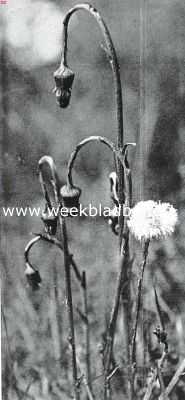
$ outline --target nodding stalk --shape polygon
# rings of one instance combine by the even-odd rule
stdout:
[[[42,280],[39,271],[34,267],[30,261],[29,257],[29,253],[32,247],[40,240],[40,236],[38,234],[37,236],[31,239],[25,248],[24,254],[25,264],[26,266],[25,273],[28,283],[33,290],[38,290],[40,287]]]
[[[59,212],[59,224],[60,230],[61,244],[63,249],[64,261],[65,276],[66,296],[66,302],[69,322],[70,332],[70,342],[72,350],[72,357],[73,379],[73,388],[75,396],[75,400],[80,400],[80,395],[78,387],[78,381],[77,364],[76,355],[75,332],[74,326],[73,305],[73,301],[71,283],[71,256],[69,252],[68,243],[68,239],[66,223],[65,219]],[[46,195],[47,191],[45,183],[42,172],[42,168],[45,163],[50,167],[51,177],[50,181],[53,188],[55,200],[57,207],[63,206],[62,200],[60,197],[60,186],[58,180],[58,176],[55,164],[51,156],[43,156],[39,161],[39,167],[41,183],[44,196]]]
[[[117,148],[122,151],[124,143],[123,114],[122,87],[121,83],[120,68],[116,52],[112,38],[108,28],[105,22],[98,11],[91,5],[87,3],[81,3],[76,5],[67,12],[63,20],[62,29],[62,53],[60,66],[54,74],[55,82],[56,85],[55,90],[58,102],[61,107],[64,108],[69,104],[71,94],[71,90],[74,78],[74,74],[68,66],[67,63],[68,39],[68,34],[69,22],[72,15],[81,10],[88,12],[96,21],[100,29],[106,44],[106,52],[112,69],[113,77],[116,109],[117,131]],[[124,191],[124,176],[122,164],[118,160],[118,184],[119,202],[121,206],[123,206],[124,198],[123,189]],[[119,234],[120,248],[122,243],[123,222],[123,216],[120,214],[119,222],[120,230]]]

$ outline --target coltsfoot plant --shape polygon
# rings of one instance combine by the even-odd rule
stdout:
[[[39,162],[39,174],[45,205],[45,211],[42,217],[44,225],[44,232],[39,233],[30,241],[25,250],[26,274],[29,283],[33,289],[38,289],[41,284],[41,278],[38,270],[33,267],[29,259],[29,250],[40,241],[45,241],[54,245],[62,251],[64,268],[60,272],[65,277],[66,299],[66,305],[68,314],[69,336],[66,330],[66,336],[71,353],[72,369],[71,395],[77,400],[85,396],[90,400],[95,399],[109,400],[117,397],[113,390],[112,382],[117,377],[121,378],[121,386],[122,398],[131,400],[138,399],[148,400],[153,398],[153,390],[158,381],[160,399],[167,400],[168,396],[176,384],[184,368],[184,361],[169,384],[165,386],[163,376],[163,367],[168,358],[169,346],[167,333],[164,322],[160,298],[154,285],[153,298],[159,324],[153,332],[159,345],[159,357],[151,361],[146,354],[146,341],[143,345],[143,326],[142,313],[144,309],[143,298],[144,275],[148,257],[149,245],[154,240],[162,240],[173,233],[177,222],[177,212],[171,204],[158,202],[152,200],[142,201],[133,206],[132,201],[132,176],[128,158],[129,145],[134,147],[135,143],[125,143],[124,137],[122,91],[119,65],[114,45],[108,28],[98,11],[92,6],[86,3],[75,5],[63,18],[62,31],[61,64],[54,74],[56,101],[61,108],[67,108],[72,97],[72,88],[75,75],[67,61],[69,23],[73,14],[81,10],[88,12],[98,25],[105,41],[108,58],[112,69],[113,77],[116,110],[115,115],[117,123],[117,137],[115,142],[101,136],[89,136],[77,144],[69,159],[67,170],[66,184],[61,187],[59,182],[57,169],[53,160],[50,156],[43,156]],[[108,221],[113,233],[118,235],[118,270],[112,307],[101,346],[101,357],[103,378],[98,397],[96,396],[98,383],[92,371],[96,370],[96,366],[92,366],[92,355],[95,350],[91,345],[90,340],[91,336],[88,309],[88,276],[84,266],[80,271],[69,247],[67,228],[67,218],[60,214],[61,207],[79,207],[81,188],[74,184],[72,175],[75,161],[81,149],[90,143],[95,142],[105,145],[113,154],[114,169],[109,176],[111,189],[109,194],[114,206]],[[140,243],[143,251],[143,260],[136,274],[133,273],[133,265],[135,261],[130,249],[130,238],[131,234]],[[83,310],[77,309],[79,318],[74,317],[74,307],[71,272],[73,272],[82,293]],[[81,363],[77,353],[78,341],[76,327],[81,321],[84,327],[85,359],[85,368]],[[122,324],[121,337],[123,353],[122,362],[118,363],[115,343],[117,323],[121,310]],[[51,176],[49,182],[45,181],[43,172],[45,165],[49,166]],[[117,216],[117,208],[122,210],[125,206],[131,208],[131,213],[125,217],[122,212]],[[53,206],[58,211],[58,215],[52,215]],[[148,337],[152,335],[147,331]],[[48,188],[48,183],[53,193]]]

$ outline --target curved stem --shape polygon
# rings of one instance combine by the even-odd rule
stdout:
[[[114,155],[116,151],[116,149],[113,143],[104,137],[98,136],[91,136],[83,140],[77,145],[75,149],[71,154],[68,164],[67,173],[67,182],[69,186],[73,186],[72,172],[75,160],[76,160],[78,154],[82,147],[83,147],[90,142],[96,141],[104,144],[108,147],[109,147],[111,151],[112,151]]]
[[[64,259],[65,278],[66,294],[66,302],[69,322],[70,332],[70,342],[72,350],[72,357],[73,379],[73,387],[75,396],[75,400],[80,400],[80,395],[77,384],[78,382],[77,364],[76,357],[75,331],[74,328],[73,305],[72,291],[71,284],[71,258],[69,252],[68,243],[68,239],[66,223],[65,219],[59,213],[60,235],[63,240],[62,240]],[[39,161],[39,168],[41,180],[41,184],[43,183],[42,187],[44,196],[47,192],[42,172],[42,167],[45,162],[49,167],[51,172],[51,183],[53,187],[55,202],[59,208],[61,204],[59,197],[59,188],[57,183],[58,177],[54,161],[53,161],[52,157],[48,156],[43,156]]]
[[[52,158],[52,157],[46,155],[42,157],[41,157],[38,163],[39,171],[39,178],[43,194],[44,197],[49,208],[50,209],[52,209],[52,205],[47,188],[45,180],[43,174],[43,168],[44,164],[47,164],[49,167],[51,174],[52,180],[56,185],[57,179],[57,174],[56,167]]]
[[[62,58],[62,63],[67,64],[67,50],[68,28],[69,20],[74,13],[79,10],[84,10],[90,13],[94,17],[98,24],[100,28],[106,43],[108,54],[110,58],[110,61],[113,73],[115,89],[117,113],[118,142],[118,147],[122,148],[124,143],[123,136],[123,113],[122,94],[122,90],[120,74],[120,68],[119,66],[115,48],[109,31],[104,21],[99,13],[94,7],[87,3],[78,4],[69,10],[65,16],[63,22],[62,49],[63,47]]]
[[[25,263],[31,265],[33,269],[34,269],[34,268],[31,263],[29,259],[29,253],[31,249],[34,245],[35,244],[40,240],[41,240],[41,239],[40,235],[37,235],[37,236],[30,240],[28,244],[26,245],[24,253]]]
[[[123,115],[122,87],[120,73],[120,69],[115,48],[109,31],[107,26],[98,11],[94,7],[87,3],[82,3],[76,5],[68,11],[63,21],[62,42],[62,54],[61,65],[67,64],[67,51],[68,29],[69,20],[74,13],[80,10],[84,10],[91,14],[95,19],[99,26],[105,41],[107,47],[106,51],[108,55],[110,62],[113,74],[116,108],[117,132],[117,143],[118,149],[122,150],[124,142]],[[119,202],[122,207],[124,200],[124,178],[123,167],[120,161],[118,159],[118,188]],[[119,220],[119,234],[120,250],[122,245],[122,236],[124,221],[123,215],[120,215]]]

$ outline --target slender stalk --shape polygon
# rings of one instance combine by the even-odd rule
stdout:
[[[112,350],[117,319],[120,299],[123,287],[126,281],[127,291],[127,305],[129,305],[129,309],[130,311],[130,281],[129,260],[129,233],[126,221],[125,222],[124,231],[125,229],[124,238],[124,242],[121,253],[123,257],[121,257],[121,268],[120,273],[118,279],[117,291],[116,292],[115,299],[109,326],[109,330],[107,334],[107,348],[106,357],[105,388],[105,397],[106,399],[109,383],[106,378],[109,374],[110,370],[109,372],[111,362]],[[125,205],[130,207],[132,200],[132,186],[131,173],[128,162],[127,157],[127,147],[129,144],[136,145],[133,143],[127,143],[124,147],[122,152],[116,150],[115,146],[109,141],[106,138],[98,136],[92,136],[85,139],[78,144],[75,149],[72,153],[69,160],[68,165],[68,173],[67,177],[68,185],[73,186],[72,172],[77,155],[81,148],[87,144],[92,141],[96,141],[101,142],[108,146],[116,157],[116,161],[121,163],[125,176]],[[124,322],[125,330],[126,333],[125,336],[128,343],[127,350],[127,358],[129,364],[130,354],[129,346],[130,336],[130,312],[126,306],[125,311],[126,318]],[[122,211],[120,215],[123,215]]]
[[[91,388],[85,374],[84,373],[84,372],[79,359],[78,358],[77,356],[77,364],[80,372],[82,376],[82,381],[85,387],[87,395],[87,399],[91,400],[95,400],[95,397],[94,396]]]
[[[84,271],[83,270],[82,279],[83,294],[84,312],[86,322],[84,325],[85,334],[85,338],[86,356],[86,375],[88,384],[91,390],[91,371],[90,346],[90,332],[89,325],[88,310],[87,295],[87,291],[86,272]]]
[[[80,394],[78,388],[78,377],[76,355],[75,332],[74,328],[73,305],[72,293],[71,284],[71,258],[68,247],[68,240],[66,224],[65,218],[60,215],[59,216],[60,234],[61,238],[64,258],[65,281],[66,291],[66,302],[68,317],[69,322],[70,334],[69,340],[71,345],[72,351],[72,365],[73,381],[73,385],[75,400],[80,400]],[[59,191],[57,183],[57,174],[55,165],[52,158],[48,156],[46,156],[39,160],[39,170],[42,175],[42,167],[45,162],[50,168],[52,177],[51,182],[54,190],[55,202],[59,208],[61,204],[59,197]],[[42,179],[44,181],[43,176]]]
[[[9,149],[8,136],[9,138],[9,131],[8,118],[10,110],[9,97],[9,74],[8,59],[8,55],[6,43],[6,23],[3,17],[0,24],[2,24],[1,29],[1,35],[2,35],[1,39],[0,58],[1,72],[0,76],[1,96],[1,135],[0,139],[1,149],[1,163],[0,167],[1,171],[1,182],[3,201],[7,202],[8,198],[8,194],[9,190],[7,182],[7,156]]]
[[[72,173],[74,166],[75,161],[81,149],[86,145],[92,142],[95,142],[102,143],[108,147],[112,152],[114,157],[115,165],[116,168],[119,161],[121,163],[124,170],[124,174],[127,175],[125,179],[127,183],[127,186],[125,191],[126,195],[126,198],[125,205],[129,206],[131,205],[132,195],[132,189],[131,174],[129,168],[126,167],[125,162],[126,157],[127,149],[129,145],[135,146],[135,143],[126,143],[122,151],[118,150],[117,149],[116,147],[111,141],[104,137],[100,136],[91,136],[84,139],[76,145],[75,149],[74,150],[71,154],[68,162],[67,171],[67,182],[69,186],[74,186],[73,182]]]
[[[68,248],[68,240],[65,219],[60,216],[59,219],[61,232],[62,232],[63,239],[64,259],[65,276],[66,292],[66,303],[68,314],[70,330],[70,338],[69,338],[72,350],[72,356],[73,378],[73,385],[75,396],[75,400],[80,400],[80,394],[77,385],[78,377],[77,370],[76,353],[75,334],[74,327],[73,306],[72,292],[71,285],[71,275],[70,260],[70,256]]]
[[[78,144],[75,149],[71,154],[69,160],[67,170],[67,184],[68,182],[69,186],[73,186],[72,172],[74,165],[74,163],[80,150],[86,145],[91,142],[97,141],[97,142],[105,144],[115,155],[116,149],[113,143],[104,137],[98,136],[91,136],[87,138],[86,138],[79,143]]]
[[[56,265],[54,265],[53,276],[52,286],[50,290],[51,295],[50,318],[51,330],[52,334],[55,357],[55,358],[61,360],[62,354],[62,328],[60,311],[59,302],[58,284],[57,277],[57,270]],[[30,251],[34,245],[40,241],[41,240],[56,244],[54,238],[50,238],[50,236],[40,234],[36,234],[34,238],[30,240],[25,249],[24,253],[25,263],[31,266],[34,271],[35,269],[30,261],[29,256]]]
[[[144,396],[143,400],[150,400],[155,383],[158,375],[158,371],[160,368],[160,370],[162,369],[167,356],[167,351],[166,353],[165,348],[160,359],[157,363],[157,365],[153,372],[153,373],[147,387],[147,389]]]
[[[125,265],[125,280],[123,286],[121,295],[122,299],[123,315],[124,339],[125,339],[126,355],[127,375],[128,379],[127,380],[128,384],[127,386],[128,396],[129,400],[132,400],[133,394],[134,389],[132,383],[132,373],[131,350],[131,324],[132,322],[131,317],[132,313],[131,290],[132,262],[130,258],[129,252],[130,254],[129,243],[129,232],[127,224],[127,219],[125,216],[124,221],[124,228],[123,233],[124,243]],[[125,150],[124,175],[125,197],[125,207],[132,207],[132,177],[130,168],[129,163],[127,157],[127,146]]]
[[[160,385],[161,392],[161,396],[162,400],[168,400],[168,399],[165,393],[165,387],[162,373],[161,368],[159,368],[158,364],[157,366],[157,374]]]
[[[122,86],[121,85],[120,69],[116,53],[109,30],[102,18],[96,9],[90,5],[85,3],[77,5],[70,9],[63,20],[62,53],[61,65],[67,65],[67,50],[68,28],[70,18],[77,10],[84,10],[90,13],[96,20],[101,30],[107,47],[106,53],[108,54],[113,73],[115,97],[116,101],[117,136],[117,148],[122,154],[124,141],[123,120]],[[119,306],[124,274],[125,274],[124,268],[125,264],[125,253],[128,254],[128,233],[124,240],[124,245],[122,244],[123,240],[124,219],[123,212],[119,214],[119,241],[120,251],[123,257],[121,255],[121,266],[118,278],[118,284],[112,313],[108,333],[106,365],[105,370],[105,400],[107,397],[107,389],[109,385],[107,378],[109,372],[115,329]],[[118,169],[118,190],[119,204],[121,207],[122,212],[123,211],[124,197],[124,167],[120,159],[116,157],[116,169]],[[68,167],[68,183],[72,185],[71,169],[70,166],[78,153],[74,152],[70,160]]]
[[[127,377],[127,381],[128,383],[127,387],[128,395],[129,400],[133,399],[132,398],[132,391],[131,376],[132,370],[131,365],[132,367],[131,360],[131,317],[132,313],[131,304],[131,290],[130,286],[131,282],[132,263],[130,262],[129,261],[129,237],[127,237],[127,239],[125,243],[125,259],[124,263],[122,267],[123,268],[125,269],[124,274],[124,280],[121,295],[123,311],[123,318],[124,340],[124,353],[126,348],[126,354],[125,353],[124,356],[126,355]]]
[[[140,121],[139,128],[139,139],[138,156],[139,162],[137,178],[137,192],[139,200],[144,199],[145,185],[145,175],[146,143],[145,145],[146,139],[146,128],[147,130],[146,123],[146,61],[147,39],[147,0],[139,0],[140,4],[140,52],[139,75],[139,81],[140,85],[139,90],[139,123]]]
[[[185,367],[185,358],[184,358],[179,367],[175,373],[173,377],[169,383],[165,391],[161,396],[160,394],[159,400],[166,400],[164,396],[168,397],[174,389],[182,375],[184,375]]]
[[[53,345],[55,359],[58,360],[58,359],[61,355],[61,344],[60,325],[59,312],[58,314],[59,308],[58,294],[57,285],[57,280],[56,267],[55,265],[55,270],[53,274],[52,284],[50,288],[50,297],[51,299],[49,309],[49,316],[51,333]]]
[[[125,250],[124,254],[120,255],[120,262],[119,272],[117,280],[116,290],[115,292],[114,303],[112,309],[110,320],[107,333],[106,344],[105,352],[104,356],[105,362],[105,370],[104,391],[104,399],[108,398],[107,397],[107,393],[109,388],[109,382],[107,379],[110,373],[110,369],[112,353],[113,349],[114,340],[116,325],[118,314],[120,302],[121,293],[122,291],[123,285],[126,279],[125,275],[126,271],[126,265],[128,261],[128,249],[127,242],[125,242]]]
[[[81,318],[84,325],[85,336],[86,358],[86,377],[88,385],[88,386],[92,392],[92,384],[91,369],[91,365],[90,338],[90,334],[89,323],[88,312],[87,295],[87,291],[86,272],[84,271],[82,272],[82,276],[75,262],[74,261],[72,255],[71,257],[71,266],[72,266],[77,279],[79,282],[81,286],[83,294],[83,312],[81,312],[77,307],[77,310]]]
[[[31,264],[30,260],[29,259],[29,254],[31,249],[37,242],[41,240],[41,236],[40,235],[36,235],[35,237],[31,239],[27,245],[26,245],[24,253],[25,262]]]
[[[130,327],[131,323],[130,319],[131,311],[131,295],[130,291],[131,271],[131,266],[132,264],[129,260],[129,233],[126,219],[125,217],[124,226],[124,240],[122,246],[120,258],[120,265],[114,301],[107,334],[107,338],[105,356],[105,369],[104,392],[104,399],[106,400],[108,395],[109,387],[109,382],[107,378],[110,372],[110,368],[113,348],[115,331],[119,308],[120,301],[120,297],[122,297],[123,312],[124,338],[126,346],[126,364],[128,368],[128,395],[130,400],[132,397],[131,391],[130,374],[131,365],[130,358]],[[130,207],[132,202],[132,182],[131,173],[128,162],[127,157],[127,144],[124,147],[124,157],[122,160],[122,164],[124,168],[125,196],[125,206]]]
[[[76,12],[80,10],[84,10],[90,13],[95,19],[99,26],[105,41],[107,47],[106,52],[108,54],[113,74],[116,109],[117,131],[117,146],[122,152],[124,141],[123,118],[122,84],[121,84],[120,69],[116,52],[110,33],[107,26],[98,11],[88,3],[82,3],[78,4],[69,10],[65,17],[63,21],[62,42],[62,54],[61,65],[67,65],[67,50],[68,28],[69,21],[72,15]],[[124,200],[124,178],[123,167],[120,161],[118,161],[118,187],[119,201],[121,206],[123,206]],[[119,236],[120,250],[122,246],[122,235],[123,231],[124,219],[121,212],[119,219]]]
[[[68,27],[69,21],[72,15],[79,10],[84,10],[90,13],[95,19],[99,26],[105,41],[110,59],[110,63],[112,68],[114,81],[115,90],[116,106],[117,127],[118,133],[118,147],[122,149],[124,141],[123,138],[123,113],[122,94],[122,90],[120,73],[120,69],[115,48],[109,31],[104,21],[99,13],[94,7],[87,3],[82,3],[75,6],[68,11],[63,21],[62,44],[62,57],[61,64],[67,64],[67,47],[68,31]]]
[[[81,276],[81,274],[74,260],[72,255],[70,253],[69,258],[70,264],[74,271],[76,277],[80,284],[83,291],[83,301],[84,309],[83,313],[80,313],[81,316],[83,316],[82,320],[85,321],[85,329],[86,361],[86,378],[83,379],[87,378],[88,390],[92,391],[91,369],[90,354],[90,336],[89,327],[88,312],[87,295],[87,291],[86,274],[84,270]],[[64,251],[64,249],[60,242],[56,238],[49,236],[51,235],[35,234],[37,235],[34,241],[33,239],[32,242],[31,248],[29,245],[29,250],[27,250],[27,252],[31,249],[32,245],[38,241],[40,239],[47,242],[51,243],[57,246],[60,250]],[[26,248],[28,249],[28,245]],[[78,308],[77,311],[79,312]],[[28,259],[28,254],[27,257]]]
[[[138,287],[136,305],[136,314],[134,327],[133,331],[132,346],[132,364],[134,364],[136,360],[136,337],[140,311],[142,298],[142,293],[143,283],[144,273],[147,260],[149,245],[149,240],[147,240],[144,245],[143,256],[143,261],[141,266],[140,277],[138,283]]]

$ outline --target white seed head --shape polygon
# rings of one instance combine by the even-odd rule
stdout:
[[[171,235],[174,231],[178,218],[176,209],[169,203],[162,203],[149,200],[147,201],[142,201],[136,204],[136,206],[131,210],[131,214],[129,219],[127,223],[130,231],[138,240],[148,240],[156,238],[157,239]]]

